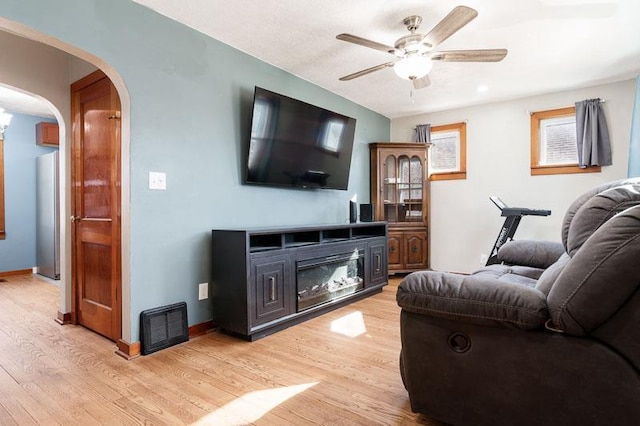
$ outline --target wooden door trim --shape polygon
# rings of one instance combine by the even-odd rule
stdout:
[[[77,92],[82,89],[87,87],[96,82],[104,78],[108,78],[104,72],[100,70],[97,70],[71,84],[71,93]]]
[[[131,360],[136,358],[141,355],[141,342],[129,342],[119,339],[116,342],[117,349],[115,353],[119,356],[127,360]]]

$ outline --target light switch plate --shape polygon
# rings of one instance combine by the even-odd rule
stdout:
[[[162,172],[153,172],[149,171],[149,189],[160,190],[166,190],[166,174]]]

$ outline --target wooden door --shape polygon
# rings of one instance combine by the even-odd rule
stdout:
[[[120,169],[120,101],[114,86],[102,72],[97,71],[71,85],[72,116],[72,188],[73,272],[73,303],[78,323],[114,341],[121,337],[121,296]]]

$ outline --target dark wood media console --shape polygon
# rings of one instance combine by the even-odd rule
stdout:
[[[263,229],[213,230],[212,235],[214,321],[222,331],[240,336],[252,341],[359,299],[380,292],[388,279],[387,250],[387,222],[370,222],[346,224]]]

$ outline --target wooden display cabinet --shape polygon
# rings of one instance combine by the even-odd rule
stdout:
[[[376,219],[388,222],[388,265],[390,274],[410,272],[429,268],[429,194],[428,165],[428,148],[432,145],[420,143],[371,143],[370,148],[371,161],[370,174],[371,201],[374,205]]]

